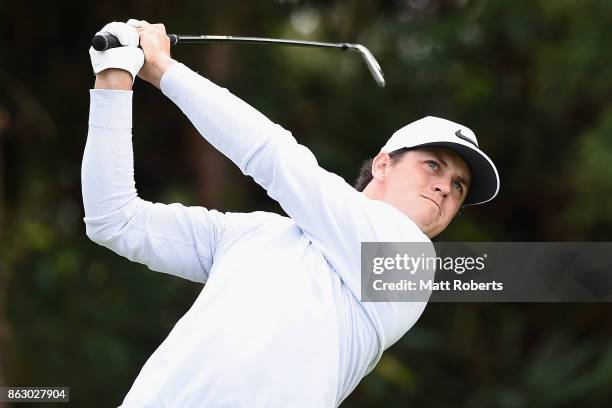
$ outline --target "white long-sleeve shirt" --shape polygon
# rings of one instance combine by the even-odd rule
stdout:
[[[337,407],[380,359],[381,353],[413,326],[425,307],[425,302],[360,302],[360,245],[361,241],[430,242],[413,221],[385,202],[370,200],[337,176],[320,168],[311,152],[295,140],[290,133],[235,96],[179,63],[164,73],[160,87],[211,144],[268,191],[268,195],[279,202],[290,218],[270,213],[223,213],[205,208],[147,202],[137,196],[133,174],[131,91],[91,90],[89,130],[82,166],[82,183],[87,235],[94,241],[131,260],[147,265],[151,269],[206,284],[194,304],[146,362],[123,402],[121,407]]]

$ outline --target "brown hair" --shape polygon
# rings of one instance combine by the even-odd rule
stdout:
[[[372,171],[373,157],[364,161],[361,167],[357,178],[354,183],[354,188],[358,191],[363,191],[373,178]],[[389,153],[392,165],[394,165],[409,151],[414,148],[401,148],[396,150]]]

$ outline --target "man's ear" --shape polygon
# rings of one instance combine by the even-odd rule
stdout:
[[[379,152],[374,158],[372,162],[372,173],[373,179],[379,182],[383,181],[387,175],[391,164],[391,159],[388,153],[384,152]]]

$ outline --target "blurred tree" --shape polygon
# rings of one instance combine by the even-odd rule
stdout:
[[[8,273],[5,256],[0,254],[0,384],[6,384],[5,376],[9,366],[8,359],[9,353],[6,351],[9,349],[10,327],[6,317],[7,289]],[[4,154],[2,141],[4,136],[4,129],[8,126],[9,116],[4,106],[0,103],[0,247],[5,249],[5,240],[4,233],[5,229],[4,198],[4,189],[3,185],[4,175]],[[0,402],[0,408],[3,408],[6,404]],[[0,85],[4,82],[0,76]]]

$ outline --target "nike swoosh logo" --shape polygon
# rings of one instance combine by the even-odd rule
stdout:
[[[459,138],[472,144],[477,148],[479,148],[478,144],[466,136],[461,133],[461,130],[459,130],[455,132],[455,135]]]

